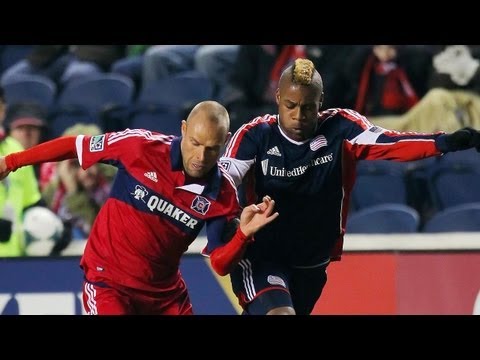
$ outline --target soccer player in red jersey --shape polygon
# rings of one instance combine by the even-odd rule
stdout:
[[[381,128],[370,123],[366,117],[350,109],[331,108],[320,112],[324,95],[322,78],[309,59],[296,59],[294,64],[283,70],[276,93],[279,114],[260,116],[241,126],[232,137],[220,162],[238,185],[243,182],[249,203],[268,195],[275,199],[277,211],[281,214],[283,221],[275,221],[255,234],[255,241],[248,245],[237,266],[226,268],[215,261],[219,254],[225,252],[224,243],[215,243],[209,240],[204,253],[212,258],[212,267],[221,275],[230,274],[233,289],[246,314],[261,315],[268,314],[275,315],[310,314],[321,294],[327,279],[326,269],[330,261],[338,261],[341,257],[351,190],[354,184],[357,160],[379,160],[410,161],[474,147],[480,151],[480,132],[474,129],[466,128],[447,134],[440,132],[432,134],[409,132],[402,133]]]
[[[85,135],[61,137],[38,145],[28,150],[0,157],[0,179],[24,165],[76,158],[84,169],[98,162],[107,163],[117,167],[118,171],[110,195],[95,220],[80,264],[85,276],[83,295],[84,308],[88,314],[154,314],[161,315],[194,314],[185,283],[179,270],[180,258],[206,223],[208,240],[217,242],[226,236],[230,239],[216,261],[227,268],[237,261],[257,230],[275,219],[279,214],[273,212],[274,202],[266,195],[262,202],[245,207],[238,221],[240,210],[236,189],[231,178],[217,162],[222,149],[229,137],[229,117],[225,108],[217,102],[205,101],[196,105],[181,126],[181,138],[141,129],[133,129],[90,136]]]

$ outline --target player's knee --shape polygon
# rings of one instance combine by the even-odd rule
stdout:
[[[266,315],[296,315],[295,310],[291,307],[280,307],[272,309],[266,313],[268,314]]]

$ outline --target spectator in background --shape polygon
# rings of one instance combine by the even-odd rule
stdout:
[[[363,45],[306,45],[306,58],[312,61],[317,69],[321,72],[325,90],[324,99],[324,107],[329,108],[344,107],[347,100],[346,94],[350,86],[347,77],[348,64],[353,54],[357,49],[366,47]]]
[[[232,69],[238,55],[239,45],[202,45],[197,51],[195,55],[195,68],[209,79],[213,85],[214,93],[213,97],[222,103],[224,95],[223,92],[228,86]]]
[[[101,207],[108,197],[113,179],[116,173],[116,168],[101,163],[92,165],[89,169],[83,170],[78,163],[72,160],[66,160],[56,163],[44,163],[41,167],[43,178],[42,194],[49,208],[53,211],[66,223],[70,224],[73,239],[87,239],[94,221]],[[95,125],[78,124],[64,131],[63,136],[87,135],[91,136],[100,134],[102,130]]]
[[[10,136],[19,142],[24,149],[28,149],[46,140],[49,136],[49,131],[47,119],[47,112],[42,106],[35,103],[28,103],[27,102],[14,104],[8,107],[5,120],[5,129]],[[35,175],[38,180],[40,176],[40,166],[34,166]]]
[[[419,101],[419,97],[398,57],[399,47],[392,45],[375,45],[370,48],[366,54],[360,53],[354,61],[360,62],[361,66],[355,65],[351,68],[361,68],[360,74],[355,74],[353,82],[358,82],[358,87],[351,86],[358,89],[355,98],[355,110],[367,116],[392,115],[399,115],[404,113]]]
[[[120,74],[126,76],[130,78],[134,81],[136,89],[140,89],[142,85],[142,71],[144,58],[144,54],[151,45],[127,45],[127,52],[126,56],[117,60],[112,64],[111,68],[111,72]]]
[[[375,123],[380,126],[400,131],[410,131],[431,132],[441,130],[452,132],[466,126],[480,128],[480,69],[479,65],[480,55],[480,45],[445,45],[443,46],[432,46],[433,52],[432,61],[429,73],[428,91],[418,103],[402,116],[384,117],[376,118]]]
[[[8,107],[5,122],[6,131],[21,144],[25,150],[44,141],[49,136],[47,117],[47,111],[42,106],[35,103],[17,103]]]
[[[14,64],[4,71],[1,78],[1,83],[4,84],[23,75],[37,75],[46,77],[59,84],[61,77],[72,58],[72,55],[68,53],[68,45],[35,45],[30,53],[27,57]]]
[[[143,74],[142,81],[144,85],[164,78],[184,72],[193,71],[199,72],[209,78],[212,82],[215,92],[214,96],[221,99],[221,89],[228,83],[231,68],[236,58],[239,46],[237,45],[156,45],[148,47],[143,56]]]
[[[89,75],[107,72],[110,72],[112,64],[116,61],[126,56],[126,45],[71,45],[69,50],[72,56],[60,79],[61,85],[64,86],[69,82]]]
[[[4,257],[21,256],[25,255],[25,242],[24,235],[21,224],[24,211],[30,207],[43,204],[34,171],[33,166],[28,166],[21,169],[10,177],[0,182],[0,257]],[[6,106],[3,88],[0,87],[0,155],[4,156],[9,153],[23,150],[22,145],[11,136],[6,134],[3,124],[5,118]]]
[[[195,67],[195,54],[200,47],[200,45],[153,45],[148,48],[144,54],[143,64],[142,81],[143,85],[150,83],[177,73],[193,70]]]

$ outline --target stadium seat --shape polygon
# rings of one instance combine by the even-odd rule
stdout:
[[[165,108],[152,106],[137,110],[132,116],[129,127],[132,128],[140,128],[163,133],[163,134],[180,136],[181,132],[181,116],[177,113],[173,113],[164,109]]]
[[[8,68],[24,58],[29,54],[33,47],[33,45],[3,45],[0,54],[0,73],[2,73]]]
[[[474,148],[462,151],[451,152],[438,157],[439,164],[446,166],[451,166],[449,165],[455,166],[458,164],[464,164],[476,166],[480,166],[480,153],[475,150],[477,149]]]
[[[49,126],[52,139],[53,138],[63,135],[63,132],[68,128],[79,123],[90,124],[94,124],[99,126],[98,122],[98,118],[92,115],[84,108],[76,106],[67,106],[63,108],[52,113],[49,118]]]
[[[204,76],[190,71],[188,74],[171,76],[151,83],[147,83],[141,90],[136,101],[137,105],[143,106],[148,105],[154,105],[166,107],[170,112],[183,112],[188,107],[201,101],[211,99],[213,95],[213,87],[210,80]]]
[[[128,107],[132,103],[135,90],[134,84],[132,80],[122,75],[110,73],[105,73],[101,74],[95,74],[68,84],[65,89],[63,89],[59,95],[57,103],[57,107],[62,108],[68,106],[80,106],[86,108],[90,112],[95,115],[106,108],[114,106],[123,106]]]
[[[346,229],[347,233],[413,233],[418,231],[420,221],[420,217],[416,210],[406,205],[400,204],[383,204],[363,209],[351,214],[347,220],[347,224]]]
[[[5,94],[6,102],[11,105],[16,103],[27,102],[33,102],[43,106],[48,110],[54,103],[57,91],[57,86],[53,81],[45,77],[37,75],[21,75],[3,84]]]
[[[480,185],[479,187],[480,169],[476,166],[466,163],[457,163],[444,166],[440,166],[433,171],[429,183],[429,190],[432,195],[436,209],[441,210],[458,205],[475,202],[480,202]]]
[[[471,203],[448,208],[435,214],[423,227],[422,232],[427,232],[431,233],[438,232],[473,232],[480,231],[480,202],[478,203]]]
[[[351,193],[352,209],[355,211],[376,205],[387,203],[392,203],[407,204],[407,193],[405,171],[406,173],[406,167],[405,163],[381,160],[373,161],[360,161],[357,166],[357,174],[356,181]]]

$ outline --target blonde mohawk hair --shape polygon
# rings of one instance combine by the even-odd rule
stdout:
[[[292,81],[300,85],[311,85],[315,71],[314,63],[310,60],[300,58],[295,60],[292,71]]]

